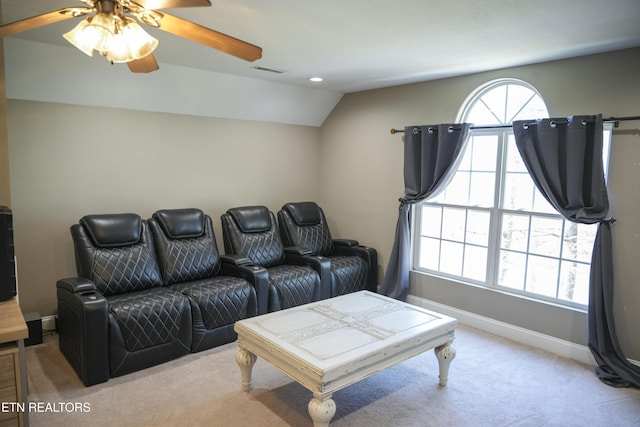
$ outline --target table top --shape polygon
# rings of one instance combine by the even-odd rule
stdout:
[[[305,369],[316,373],[306,373],[326,381],[331,378],[331,372],[341,376],[345,366],[355,367],[368,364],[372,359],[404,359],[408,356],[451,341],[457,320],[428,310],[368,291],[361,291],[235,322],[235,329],[238,334],[238,344],[277,365],[290,365],[291,371]]]
[[[28,338],[28,329],[19,305],[17,300],[15,298],[7,301],[0,302],[0,343],[4,343]]]

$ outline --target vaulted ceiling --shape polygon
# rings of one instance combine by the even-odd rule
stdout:
[[[4,38],[8,97],[128,108],[290,123],[319,126],[344,93],[359,91],[640,46],[640,0],[539,0],[535,2],[512,0],[461,0],[451,1],[421,0],[328,0],[317,2],[294,0],[212,0],[212,7],[171,9],[167,12],[262,47],[263,57],[255,62],[247,62],[168,33],[145,27],[161,43],[154,53],[161,69],[148,75],[132,75],[124,64],[111,65],[101,57],[90,58],[70,45],[61,35],[74,27],[80,18],[58,23]],[[7,23],[64,7],[85,5],[77,0],[2,0],[3,23]],[[311,76],[323,76],[323,83],[309,82]],[[282,72],[261,71],[255,66]]]

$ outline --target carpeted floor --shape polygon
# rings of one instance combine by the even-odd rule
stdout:
[[[616,389],[603,384],[597,379],[591,367],[460,325],[454,343],[458,354],[451,364],[448,386],[438,386],[438,363],[431,350],[333,394],[338,409],[331,426],[449,426],[640,426],[640,389]],[[186,357],[94,386],[85,388],[59,351],[55,334],[47,335],[43,344],[27,347],[26,353],[30,401],[39,403],[38,410],[29,414],[30,426],[297,426],[312,426],[306,407],[312,394],[263,360],[258,359],[253,371],[254,389],[248,393],[241,392],[240,373],[234,359],[237,348],[235,343]]]

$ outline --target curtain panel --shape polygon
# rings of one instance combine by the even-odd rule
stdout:
[[[404,127],[404,172],[405,194],[400,200],[399,215],[396,227],[395,238],[384,278],[379,290],[381,294],[405,301],[409,290],[409,273],[411,265],[410,241],[411,237],[411,205],[437,194],[444,189],[454,174],[462,158],[471,125],[465,122],[464,124],[448,124],[413,126]]]
[[[640,368],[628,362],[620,349],[615,331],[613,315],[613,268],[611,234],[611,218],[607,217],[609,205],[602,158],[603,140],[602,115],[518,121],[512,123],[517,147],[529,173],[538,189],[557,211],[570,221],[587,224],[599,223],[592,256],[588,313],[589,328],[588,345],[598,365],[596,372],[601,380],[607,384],[619,387],[634,385],[640,388]]]

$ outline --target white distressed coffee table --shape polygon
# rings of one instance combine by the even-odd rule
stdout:
[[[367,291],[354,293],[239,321],[235,325],[239,348],[235,358],[241,370],[243,390],[250,391],[252,382],[252,369],[258,355],[314,393],[307,408],[315,426],[328,426],[336,410],[333,393],[398,363],[433,348],[439,363],[439,379],[442,386],[447,384],[449,365],[456,354],[452,344],[457,320],[428,310]]]

